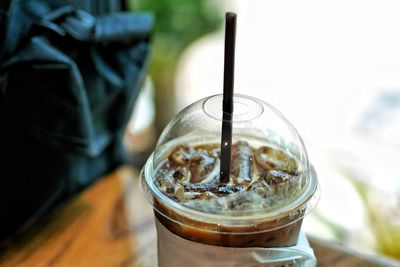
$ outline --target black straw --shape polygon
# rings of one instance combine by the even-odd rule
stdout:
[[[223,88],[224,86],[223,97],[223,110],[221,142],[221,153],[220,176],[220,183],[228,183],[230,175],[231,156],[232,134],[232,122],[233,106],[234,84],[234,73],[235,51],[236,20],[236,14],[228,11],[225,16],[226,25],[225,28],[225,44],[224,67],[224,81]]]

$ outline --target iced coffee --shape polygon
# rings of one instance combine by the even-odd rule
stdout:
[[[208,257],[218,248],[218,258],[220,262],[223,255],[230,255],[234,253],[246,263],[257,263],[252,251],[260,251],[254,248],[286,248],[296,245],[303,217],[308,213],[315,203],[314,198],[318,186],[316,175],[309,163],[304,144],[294,128],[279,112],[264,102],[247,96],[236,95],[233,123],[230,176],[228,182],[221,182],[220,177],[221,157],[220,153],[221,121],[221,96],[218,95],[199,100],[179,113],[169,124],[160,136],[156,149],[141,172],[143,190],[147,199],[153,204],[159,238],[159,256],[165,258],[173,253],[176,246],[189,247],[193,248],[191,258],[183,259],[183,254],[173,254],[181,262],[188,263]],[[228,266],[221,261],[219,266]]]
[[[297,166],[296,160],[281,150],[267,146],[253,147],[247,142],[239,139],[232,147],[232,168],[229,182],[224,184],[220,183],[219,175],[220,165],[220,146],[216,144],[201,144],[197,145],[181,144],[174,147],[164,161],[158,166],[155,176],[155,184],[163,194],[177,203],[191,209],[204,213],[219,215],[230,214],[238,218],[255,215],[261,212],[276,210],[292,201],[301,191],[304,182]],[[243,226],[215,224],[189,218],[173,211],[161,203],[157,203],[157,208],[169,216],[155,214],[159,220],[172,232],[186,239],[211,245],[237,247],[270,247],[295,245],[301,223],[302,209],[279,219],[263,221],[253,225]],[[183,227],[181,223],[188,224]]]

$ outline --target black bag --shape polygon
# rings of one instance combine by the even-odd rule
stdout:
[[[0,113],[0,239],[10,236],[30,225],[56,204],[78,192],[104,174],[123,162],[125,155],[122,143],[122,137],[140,88],[145,78],[149,52],[149,40],[153,19],[151,15],[120,12],[125,7],[121,1],[109,0],[86,1],[38,0],[2,1],[0,20]]]

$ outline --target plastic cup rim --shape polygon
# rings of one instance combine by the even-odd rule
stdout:
[[[251,231],[251,233],[270,231],[284,227],[294,223],[303,218],[314,208],[319,199],[319,187],[316,172],[310,163],[309,181],[302,195],[295,200],[294,202],[284,206],[275,211],[265,210],[249,211],[250,215],[241,212],[242,216],[234,215],[233,213],[223,214],[208,213],[190,208],[184,206],[174,201],[160,191],[155,184],[152,175],[152,171],[154,153],[152,153],[143,168],[140,175],[141,182],[140,183],[141,190],[148,202],[152,205],[154,210],[159,214],[174,222],[195,228],[195,227],[171,218],[155,207],[154,202],[154,197],[169,209],[185,217],[206,223],[222,225],[233,228],[238,227],[244,227],[264,222],[276,220],[292,214],[304,209],[305,212],[292,221],[272,228]],[[239,222],[244,222],[244,224],[236,224]],[[306,206],[311,202],[312,206]],[[221,233],[221,231],[213,231]]]

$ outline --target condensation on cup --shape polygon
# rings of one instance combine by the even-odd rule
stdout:
[[[258,99],[243,95],[234,95],[234,109],[232,123],[232,148],[230,180],[226,183],[219,182],[222,111],[222,95],[216,95],[199,100],[182,110],[166,127],[158,140],[156,148],[141,172],[141,183],[144,194],[154,208],[158,237],[158,261],[160,267],[199,266],[217,267],[222,266],[316,266],[316,259],[304,235],[300,230],[303,217],[315,207],[318,199],[318,183],[316,174],[309,161],[303,142],[294,127],[283,117],[281,113],[268,104]]]

